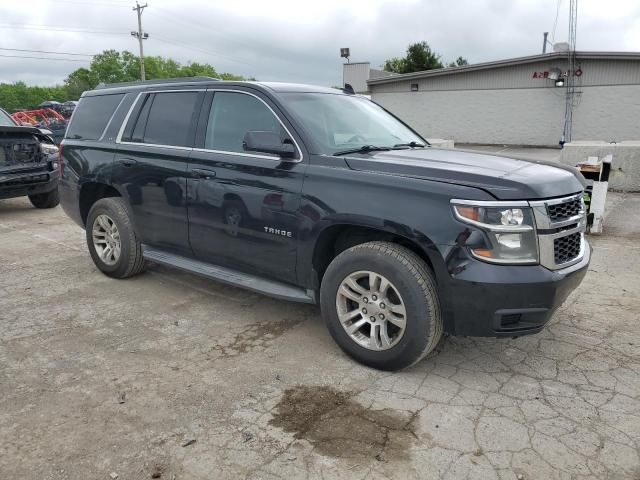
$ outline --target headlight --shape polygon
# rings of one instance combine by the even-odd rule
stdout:
[[[57,154],[58,152],[58,146],[53,144],[45,143],[40,143],[40,149],[43,154],[48,155]]]
[[[470,248],[471,252],[475,257],[492,263],[513,264],[533,264],[538,263],[538,250],[534,219],[532,210],[526,202],[483,202],[458,200],[451,201],[456,218],[463,222],[474,226],[483,231],[486,245]]]

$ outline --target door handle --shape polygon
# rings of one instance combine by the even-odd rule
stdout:
[[[138,163],[137,160],[130,158],[123,158],[121,161],[122,165],[126,167],[130,167],[135,165]]]
[[[210,179],[216,177],[216,172],[212,170],[200,169],[192,169],[191,171],[194,178],[205,179]]]

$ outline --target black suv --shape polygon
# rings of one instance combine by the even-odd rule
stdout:
[[[59,204],[57,187],[58,175],[58,148],[51,136],[49,131],[28,126],[19,126],[8,113],[0,108],[0,199],[28,196],[32,204],[38,208],[53,208]]]
[[[83,94],[62,145],[61,202],[66,213],[85,229],[89,251],[97,267],[110,277],[125,278],[141,272],[147,259],[279,298],[319,304],[330,333],[343,350],[362,363],[381,369],[397,369],[413,364],[435,348],[442,335],[515,336],[540,332],[554,311],[585,276],[591,251],[584,237],[583,179],[573,168],[462,151],[433,148],[411,128],[372,101],[340,90],[293,84],[227,82],[198,78],[107,86]]]

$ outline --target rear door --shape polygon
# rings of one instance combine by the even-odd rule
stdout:
[[[300,143],[292,134],[285,119],[277,113],[268,99],[244,90],[220,90],[210,91],[201,113],[196,144],[189,166],[188,193],[191,246],[196,256],[204,261],[279,280],[294,283],[299,225],[298,212],[305,165],[302,161],[302,151],[297,147],[297,158],[292,161],[284,161],[277,156],[245,151],[243,147],[244,135],[249,131],[267,131],[279,133],[284,142]]]
[[[189,90],[185,91],[162,91],[141,93],[131,111],[120,139],[113,172],[113,180],[127,196],[137,233],[142,243],[176,253],[191,254],[188,237],[188,225],[186,203],[186,181],[188,160],[193,146],[196,121],[205,91]]]

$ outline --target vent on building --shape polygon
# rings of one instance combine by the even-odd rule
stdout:
[[[419,85],[416,83],[412,83],[410,87],[411,89],[411,91],[418,91],[419,89]]]

